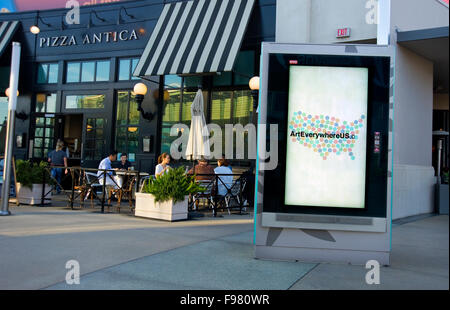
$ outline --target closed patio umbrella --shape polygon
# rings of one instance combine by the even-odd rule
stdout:
[[[185,155],[188,160],[196,160],[202,157],[210,157],[209,131],[207,127],[203,109],[204,105],[203,94],[200,88],[197,93],[191,106],[191,123],[189,137]]]

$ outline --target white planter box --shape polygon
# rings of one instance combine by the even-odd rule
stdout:
[[[31,191],[30,188],[22,186],[21,183],[17,183],[17,192],[16,196],[18,197],[20,204],[39,205],[41,204],[42,188],[43,184],[34,184]],[[44,194],[47,194],[44,200],[44,204],[50,204],[52,197],[51,189],[52,189],[51,185],[45,184]]]
[[[136,201],[135,216],[140,217],[170,221],[186,220],[188,217],[188,202],[187,195],[184,201],[178,202],[174,204],[172,200],[163,202],[155,202],[153,195],[144,193],[135,193]]]

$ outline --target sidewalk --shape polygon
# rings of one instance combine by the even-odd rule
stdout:
[[[22,207],[11,207],[12,216],[0,218],[0,289],[238,289],[408,289],[448,289],[449,278],[448,263],[448,216],[434,216],[399,225],[393,225],[393,242],[392,265],[381,269],[381,285],[366,285],[365,280],[366,269],[362,266],[265,261],[253,259],[253,220],[251,215],[226,215],[222,218],[205,217],[189,221],[172,223],[136,218],[127,214],[103,214],[89,210],[75,211],[62,207]],[[81,284],[69,286],[65,282],[66,262],[73,259],[80,263]]]

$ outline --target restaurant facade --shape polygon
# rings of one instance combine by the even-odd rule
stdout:
[[[0,131],[0,153],[3,154],[6,132],[7,98],[4,94],[9,82],[12,41],[21,42],[22,48],[14,153],[16,159],[44,160],[58,139],[64,140],[69,150],[69,164],[73,166],[95,167],[111,148],[128,155],[136,170],[153,172],[157,156],[163,152],[169,152],[171,143],[178,137],[170,135],[171,126],[181,123],[190,126],[191,105],[197,90],[201,88],[204,96],[206,121],[223,127],[227,124],[247,124],[252,122],[253,100],[248,84],[250,79],[259,73],[259,58],[261,41],[275,41],[276,2],[247,0],[199,1],[180,1],[142,0],[80,7],[80,24],[66,24],[67,9],[58,9],[0,14],[0,116],[2,120]],[[138,111],[138,105],[132,88],[142,81],[148,90],[142,103],[142,113]],[[246,153],[245,159],[234,162],[235,166],[249,166],[251,162]],[[39,33],[33,34],[30,29],[38,25]],[[202,47],[210,41],[209,51]]]

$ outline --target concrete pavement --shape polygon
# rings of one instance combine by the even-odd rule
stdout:
[[[252,215],[226,215],[222,218],[205,217],[183,222],[172,223],[136,218],[127,214],[101,214],[88,209],[76,212],[63,207],[43,207],[11,207],[12,216],[0,218],[0,289],[283,289],[448,289],[448,216],[438,216],[428,217],[394,226],[393,237],[392,266],[381,268],[381,285],[366,285],[365,280],[366,269],[362,266],[322,264],[309,264],[298,262],[274,262],[253,259],[253,224]],[[69,286],[65,282],[66,262],[73,259],[80,263],[81,284]]]

